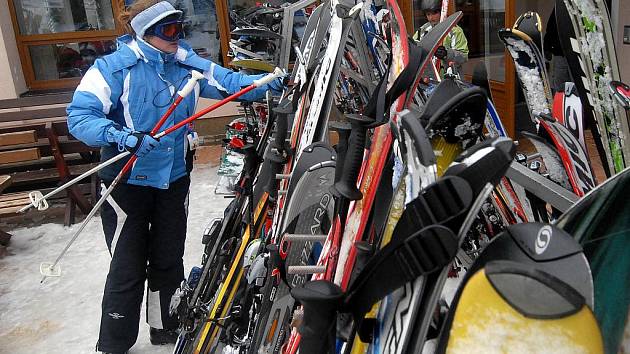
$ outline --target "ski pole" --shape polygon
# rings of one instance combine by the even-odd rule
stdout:
[[[81,180],[106,167],[129,155],[131,153],[127,151],[117,155],[85,172],[45,195],[44,195],[39,191],[34,191],[29,193],[29,197],[31,204],[25,206],[18,211],[18,213],[23,213],[36,206],[39,211],[41,211],[48,209],[48,204],[47,199],[67,188],[75,184]]]
[[[43,276],[41,283],[49,276],[60,276],[61,272],[59,267],[55,268],[57,265],[97,211],[111,193],[115,187],[131,168],[137,159],[137,155],[132,155],[104,193],[94,206],[72,238],[52,264],[44,263],[40,264],[40,272]],[[204,77],[202,74],[193,70],[190,78],[186,84],[177,94],[178,96],[156,124],[149,134],[153,137],[179,104],[194,88],[198,80]]]

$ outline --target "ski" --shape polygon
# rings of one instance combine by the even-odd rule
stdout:
[[[560,41],[568,63],[588,119],[592,119],[597,127],[597,134],[594,133],[602,158],[606,161],[604,165],[609,176],[620,171],[627,166],[627,161],[630,148],[625,140],[630,134],[627,113],[617,105],[607,85],[613,80],[620,80],[613,37],[608,14],[603,0],[556,0],[556,16],[558,27],[564,30],[559,31]]]
[[[505,174],[514,157],[515,151],[515,144],[509,138],[497,138],[482,142],[464,153],[463,157],[456,160],[465,165],[466,157],[474,156],[476,150],[479,154],[482,151],[492,157],[486,160],[487,165],[479,161],[473,163],[469,167],[475,166],[485,171],[482,178],[481,174],[471,182],[475,198],[464,220],[459,226],[456,233],[460,247],[465,235],[468,231],[485,200],[489,197],[492,190]],[[422,294],[418,313],[411,332],[411,341],[408,348],[409,352],[421,353],[423,349],[433,314],[436,309],[439,298],[442,293],[449,270],[446,266],[440,271],[432,274],[427,277],[424,290]],[[451,173],[448,169],[445,175],[450,175],[459,168],[455,168]],[[485,149],[492,146],[493,152]]]
[[[304,166],[311,164],[301,172],[300,177],[289,190],[292,195],[288,200],[285,226],[282,235],[291,234],[315,235],[327,233],[330,224],[333,202],[329,189],[333,184],[335,160],[336,155],[334,151],[323,143],[316,143],[305,149],[293,173],[297,173]],[[286,265],[308,265],[312,249],[319,242],[309,241],[288,241],[281,237],[277,252],[279,257],[271,259],[270,267],[263,292],[265,308],[261,311],[255,337],[250,352],[255,353],[278,353],[285,338],[290,332],[290,320],[294,306],[294,300],[289,293],[290,288],[301,284],[307,280],[306,275],[286,275],[287,285],[279,275],[280,268]],[[281,259],[283,264],[274,264]]]
[[[454,256],[459,243],[452,228],[468,229],[472,216],[478,212],[479,203],[473,201],[483,199],[507,169],[513,157],[514,145],[509,139],[499,138],[476,147],[467,152],[447,172],[448,176],[432,185],[414,201],[413,207],[405,211],[407,215],[396,227],[392,241],[373,256],[358,275],[345,293],[334,282],[319,280],[308,282],[304,286],[294,289],[291,293],[304,305],[304,319],[300,328],[305,337],[300,347],[300,353],[335,353],[335,327],[337,311],[351,314],[358,326],[362,325],[364,314],[378,301],[391,291],[420,276],[434,273],[449,263]],[[369,331],[358,330],[359,337],[369,336]],[[427,209],[426,205],[435,205],[436,209]],[[483,178],[480,174],[482,170],[487,172]],[[420,255],[433,255],[430,259]]]
[[[381,172],[387,156],[386,152],[391,148],[392,138],[389,125],[383,125],[375,129],[372,145],[370,147],[364,174],[361,179],[361,190],[363,194],[363,198],[355,203],[347,222],[348,227],[344,233],[343,239],[339,253],[339,265],[345,266],[337,271],[334,282],[341,284],[343,289],[349,283],[354,254],[351,244],[362,239],[367,220],[375,195],[376,187],[379,183]],[[426,56],[419,65],[419,69],[415,74],[415,82],[407,92],[403,100],[397,101],[392,109],[392,121],[396,122],[398,112],[402,111],[410,102],[413,97],[413,93],[419,82],[422,72],[435,51],[439,42],[444,38],[461,17],[461,13],[456,13],[443,22],[435,26],[433,30],[423,37],[417,45],[422,49]],[[393,37],[397,36],[401,42],[400,46],[404,51],[406,35],[404,29],[402,16],[396,19],[397,23],[392,23],[392,29],[397,31],[397,25],[401,28],[399,33],[395,33]],[[392,18],[396,18],[399,10],[396,6],[391,5],[393,14]],[[348,262],[344,256],[348,254]]]
[[[204,232],[203,242],[204,252],[201,264],[201,273],[196,280],[196,284],[191,283],[192,274],[182,285],[171,301],[171,313],[178,313],[180,321],[180,333],[174,350],[176,354],[191,350],[193,341],[199,330],[200,322],[205,316],[206,310],[203,304],[208,302],[218,286],[217,280],[220,275],[220,269],[228,260],[228,245],[234,242],[233,235],[240,233],[240,225],[244,216],[253,205],[253,200],[257,200],[255,193],[256,187],[252,187],[256,179],[262,184],[266,183],[265,177],[259,172],[266,167],[261,167],[262,157],[275,122],[276,116],[273,112],[273,100],[268,96],[267,103],[268,114],[266,124],[261,136],[253,141],[257,144],[247,144],[237,150],[245,155],[243,168],[241,172],[237,186],[235,198],[225,211],[223,218],[212,222]]]
[[[584,151],[588,151],[587,150],[584,134],[584,121],[583,106],[574,83],[567,82],[563,91],[558,92],[554,95],[553,106],[553,116],[557,121],[565,126],[578,140]]]
[[[552,105],[551,91],[546,72],[544,69],[544,62],[540,62],[540,55],[536,54],[538,51],[532,39],[526,34],[514,28],[508,29],[499,30],[499,37],[504,43],[515,63],[517,74],[520,80],[532,121],[536,124],[536,115],[540,113],[550,114]]]
[[[553,102],[551,98],[551,92],[539,49],[530,37],[517,29],[500,29],[499,35],[513,58],[516,68],[526,99],[532,121],[536,124],[539,134],[548,136],[550,140],[559,151],[561,162],[565,169],[570,183],[570,190],[580,197],[596,185],[587,155],[583,147],[571,132],[564,126],[551,117]]]
[[[352,7],[336,0],[331,2],[330,9],[333,13],[328,33],[329,35],[325,52],[319,67],[310,104],[302,130],[300,141],[296,153],[296,158],[299,158],[301,151],[299,147],[309,146],[312,142],[321,140],[323,136],[322,130],[326,127],[327,118],[331,108],[333,95],[328,94],[334,90],[339,72],[339,65],[352,23],[357,17],[358,13],[361,9],[360,4]]]
[[[544,49],[542,31],[542,21],[539,14],[532,11],[528,11],[518,17],[514,24],[513,28],[518,30],[527,35],[533,42],[536,47],[540,53],[544,53]]]
[[[485,115],[487,99],[478,88],[471,88],[465,91],[456,84],[453,78],[446,77],[436,88],[425,105],[425,109],[415,120],[423,122],[432,141],[432,150],[436,151],[436,176],[442,176],[459,153],[469,144],[476,144],[476,139],[471,142],[466,140],[466,136],[457,137],[452,133],[456,131],[472,130],[468,134],[477,137],[481,135],[481,124]],[[426,291],[427,281],[426,277],[421,277],[388,296],[381,306],[378,319],[373,342],[374,351],[380,353],[386,352],[399,353],[407,353],[408,345],[412,338],[411,334],[420,309],[422,294]],[[474,98],[480,94],[483,100],[483,105],[475,103]],[[410,173],[411,178],[415,179],[431,177],[415,175]],[[469,113],[461,108],[468,105]]]

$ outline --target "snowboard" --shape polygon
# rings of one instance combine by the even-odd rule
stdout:
[[[332,149],[323,143],[316,143],[307,148],[301,158],[296,165],[296,169],[300,169],[308,163],[310,166],[302,171],[300,177],[291,189],[292,195],[286,206],[285,223],[283,234],[325,234],[328,230],[334,203],[329,190],[334,179],[335,153]],[[264,291],[264,303],[269,307],[262,310],[254,339],[256,344],[252,346],[251,353],[278,353],[284,340],[290,331],[290,320],[293,314],[294,300],[289,293],[290,287],[294,287],[303,283],[307,280],[304,275],[287,275],[287,280],[289,284],[285,284],[276,271],[270,269]],[[287,266],[298,265],[308,265],[312,249],[315,245],[310,241],[300,241],[286,242],[281,239],[279,251],[281,257]],[[286,267],[282,264],[274,264],[273,267]]]

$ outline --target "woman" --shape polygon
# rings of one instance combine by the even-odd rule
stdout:
[[[198,97],[223,98],[249,85],[260,76],[249,76],[235,73],[198,56],[181,38],[182,34],[182,13],[166,1],[139,0],[130,6],[121,19],[128,29],[128,34],[119,38],[117,51],[96,61],[83,77],[68,108],[68,124],[71,134],[91,146],[100,146],[103,161],[126,150],[138,156],[137,162],[120,185],[116,187],[101,210],[105,238],[112,258],[103,296],[101,324],[97,350],[107,353],[124,353],[136,342],[145,281],[148,280],[147,295],[147,319],[152,344],[175,342],[178,319],[169,315],[170,298],[184,277],[182,261],[186,231],[187,205],[192,159],[188,138],[190,127],[184,127],[158,141],[147,134],[172,103],[176,92],[183,87],[193,69],[205,74],[194,90],[175,110],[161,129],[167,128],[193,114]],[[256,89],[241,97],[247,101],[262,98],[267,90],[278,92],[284,88],[280,79]],[[101,171],[100,176],[107,187],[125,164],[125,159]]]

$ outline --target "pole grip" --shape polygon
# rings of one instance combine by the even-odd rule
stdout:
[[[334,185],[336,192],[349,200],[358,200],[362,198],[362,194],[358,189],[356,185],[358,176],[363,162],[364,151],[366,142],[367,125],[373,121],[367,117],[356,115],[349,115],[347,116],[351,123],[352,127],[348,143],[348,149],[343,164],[340,178]]]
[[[340,287],[330,281],[318,280],[306,282],[302,287],[297,287],[291,290],[293,297],[302,304],[304,312],[304,318],[298,330],[301,335],[300,346],[299,350],[300,354],[316,354],[335,353],[337,310],[341,306],[343,297],[343,292]]]
[[[335,122],[329,122],[329,129],[337,132],[339,139],[336,148],[337,155],[335,169],[335,174],[334,183],[339,182],[343,173],[344,163],[348,148],[349,139],[351,130],[351,126],[346,122]]]
[[[198,80],[204,78],[204,75],[199,72],[195,70],[194,69],[191,73],[191,77],[183,88],[177,92],[178,95],[182,97],[186,97],[194,88]]]
[[[276,67],[273,73],[268,74],[260,79],[254,80],[253,85],[256,87],[260,87],[269,83],[285,74],[283,70],[277,67]]]
[[[285,142],[287,137],[288,131],[288,114],[273,112],[276,116],[276,126],[274,138],[274,144],[277,150],[283,150],[286,144]],[[287,101],[287,105],[291,103],[290,101]]]

